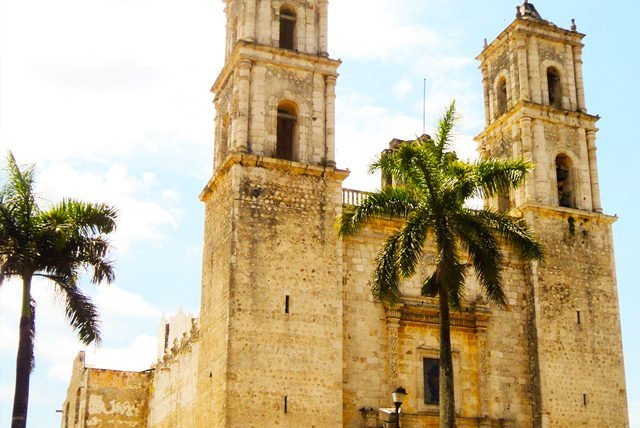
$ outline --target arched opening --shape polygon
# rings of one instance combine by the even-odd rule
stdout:
[[[559,71],[554,67],[549,67],[547,70],[547,80],[549,100],[549,105],[553,106],[557,108],[562,108],[562,97],[563,97],[561,81]]]
[[[295,11],[288,7],[285,6],[280,9],[280,30],[279,47],[285,49],[294,50],[295,38],[296,16]]]
[[[282,102],[278,105],[277,114],[277,133],[276,158],[288,160],[296,160],[297,152],[297,120],[298,116],[295,104],[288,102]]]
[[[499,79],[496,90],[497,90],[497,102],[498,116],[505,114],[507,110],[507,82],[504,76]]]
[[[564,154],[559,154],[555,160],[557,185],[558,205],[564,207],[575,208],[575,201],[574,178],[572,174],[572,163],[569,157]]]

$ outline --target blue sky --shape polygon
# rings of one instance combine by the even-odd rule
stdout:
[[[155,359],[157,327],[162,316],[181,309],[194,313],[199,310],[203,208],[196,197],[212,172],[213,122],[212,95],[208,91],[223,63],[224,24],[221,0],[31,0],[0,0],[0,152],[11,149],[21,162],[37,162],[39,187],[44,204],[70,194],[89,200],[105,200],[120,208],[121,224],[114,239],[118,269],[116,283],[108,287],[87,287],[103,312],[103,347],[87,350],[89,362],[103,367],[144,369]],[[344,187],[374,189],[378,179],[367,176],[366,166],[392,137],[409,138],[422,132],[422,79],[427,78],[427,125],[432,124],[447,101],[456,98],[462,118],[459,134],[459,150],[470,155],[474,150],[473,136],[481,131],[484,117],[480,75],[474,57],[480,52],[484,36],[490,41],[514,19],[516,1],[499,0],[477,2],[442,0],[332,0],[330,8],[330,54],[343,60],[337,90],[337,166],[353,171]],[[566,28],[575,17],[579,31],[587,33],[583,58],[588,112],[601,115],[597,145],[604,212],[621,216],[614,230],[631,426],[640,428],[640,340],[634,327],[640,324],[640,293],[635,280],[635,244],[640,235],[638,192],[632,190],[640,181],[639,168],[622,162],[640,158],[639,140],[632,128],[638,119],[639,79],[636,41],[640,39],[640,5],[629,0],[613,2],[540,0],[534,3],[544,18]],[[35,286],[38,308],[37,368],[33,375],[29,427],[57,426],[74,355],[81,347],[67,326],[48,284],[40,283]],[[0,428],[9,427],[12,398],[19,287],[10,281],[0,289]]]

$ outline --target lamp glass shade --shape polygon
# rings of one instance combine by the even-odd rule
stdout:
[[[405,389],[401,387],[396,388],[392,393],[392,399],[394,403],[397,403],[402,404],[407,394]]]

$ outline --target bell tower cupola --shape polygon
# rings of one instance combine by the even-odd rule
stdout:
[[[509,195],[503,195],[489,202],[502,211],[524,203],[602,212],[598,178],[596,152],[596,123],[599,117],[587,114],[582,67],[583,34],[578,33],[574,19],[569,29],[563,29],[544,19],[533,4],[526,1],[516,8],[516,18],[492,43],[488,44],[478,57],[483,79],[486,129],[477,137],[481,154],[497,157],[523,157],[534,162],[535,171],[522,188]]]
[[[214,170],[219,168],[230,153],[244,153],[319,166],[335,167],[334,108],[338,61],[329,59],[327,51],[327,26],[328,0],[224,0],[227,32],[224,67],[213,87],[216,118]]]

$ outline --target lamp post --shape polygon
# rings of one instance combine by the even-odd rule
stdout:
[[[397,427],[400,428],[400,416],[399,411],[404,399],[407,394],[406,390],[402,387],[397,387],[392,393],[392,399],[395,406]]]

